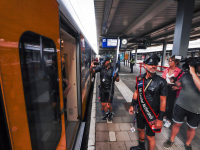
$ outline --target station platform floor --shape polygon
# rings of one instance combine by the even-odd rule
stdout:
[[[103,115],[101,108],[101,104],[98,98],[99,96],[98,86],[100,82],[100,76],[97,72],[96,76],[93,94],[92,109],[88,145],[88,150],[130,150],[130,146],[136,146],[138,143],[138,134],[137,125],[134,126],[136,130],[135,132],[130,131],[133,124],[134,116],[129,114],[128,109],[129,109],[135,87],[136,81],[135,79],[138,74],[139,76],[140,69],[138,65],[134,66],[132,75],[130,72],[130,68],[125,66],[124,67],[124,63],[121,63],[121,69],[119,73],[120,81],[115,83],[115,91],[112,106],[113,106],[114,116],[112,122],[109,122],[102,120]],[[175,139],[175,144],[168,150],[185,150],[184,144],[186,140],[186,131],[187,127],[186,123],[183,123],[177,136]],[[161,133],[157,133],[155,137],[156,141],[156,150],[164,150],[163,144],[169,137],[172,129],[163,127]],[[196,128],[196,134],[192,142],[192,146],[193,150],[200,150],[200,124],[197,130]],[[145,146],[146,144],[146,149],[148,149],[148,142],[146,138]],[[144,69],[142,69],[142,73],[146,73]],[[163,74],[158,72],[157,74],[159,75]]]

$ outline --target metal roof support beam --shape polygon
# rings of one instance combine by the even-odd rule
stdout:
[[[164,40],[163,45],[162,58],[161,66],[164,66],[165,64],[166,50],[166,48],[167,44]],[[160,69],[163,70],[163,68]]]
[[[184,57],[188,56],[187,55],[189,41],[190,37],[190,33],[192,21],[194,5],[195,4],[195,0],[189,0],[191,1],[185,0],[180,0],[182,1],[178,1],[178,5],[176,19],[175,27],[174,38],[173,46],[172,55],[181,55]]]
[[[119,0],[106,0],[106,4],[104,13],[103,24],[102,31],[102,35],[106,34],[109,28],[113,18],[119,2]]]
[[[133,41],[127,44],[131,44],[129,45],[127,46],[131,46],[137,44],[144,43],[140,41]],[[151,41],[151,44],[155,44],[153,43],[158,44],[162,44],[164,42],[162,41]],[[174,44],[171,42],[167,42],[167,44]]]
[[[115,13],[120,0],[113,0],[112,6],[109,17],[107,23],[107,29],[106,34],[110,26]]]
[[[137,48],[135,51],[135,64],[137,64]]]
[[[108,18],[109,17],[112,4],[113,0],[106,0],[105,8],[104,13],[103,21],[102,30],[102,35],[106,32],[107,28],[107,24]]]
[[[167,32],[169,33],[164,34],[154,37],[151,38],[152,41],[163,37],[164,37],[166,42],[168,40],[174,38],[174,31],[170,31],[172,32]],[[199,22],[197,23],[192,25],[191,28],[192,28],[190,32],[190,37],[192,37],[194,32],[197,32],[200,30],[199,28],[200,24]],[[128,43],[132,43],[132,42],[130,42]],[[150,43],[155,43],[153,42],[152,42]],[[134,44],[134,42],[132,39],[133,42]],[[195,33],[197,34],[199,33]]]
[[[109,36],[105,35],[102,35],[99,37],[104,38],[119,38],[117,37],[122,38],[144,38],[142,39],[147,38],[149,38],[149,35],[148,37],[146,36],[143,37],[139,36],[130,36],[122,35],[124,36],[114,35],[107,35]]]
[[[175,21],[172,22],[167,24],[154,30],[153,32],[148,32],[150,33],[143,35],[145,36],[149,36],[152,38],[150,39],[159,38],[157,37],[163,34],[165,34],[164,36],[166,35],[164,31],[165,30],[173,30],[173,32],[167,32],[168,35],[168,33],[170,34],[174,34],[175,25]],[[199,18],[200,18],[199,13],[200,15],[200,11],[196,12],[193,14],[193,19],[192,19],[193,21]],[[198,28],[200,26],[199,22],[197,23],[192,25],[192,28]]]
[[[125,65],[125,51],[124,53],[124,67]]]
[[[174,3],[174,0],[157,0],[137,19],[124,31],[122,35],[126,34],[127,35],[131,34],[134,31],[147,22],[162,11],[169,6]]]

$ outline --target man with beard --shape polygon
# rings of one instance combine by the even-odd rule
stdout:
[[[185,145],[186,150],[192,150],[192,148],[191,143],[195,135],[195,130],[198,126],[200,122],[200,73],[200,66],[198,66],[195,71],[195,67],[190,66],[190,73],[188,72],[184,73],[180,80],[175,82],[176,87],[182,87],[179,96],[176,101],[174,111],[173,117],[174,125],[173,123],[170,139],[163,143],[164,148],[169,149],[174,144],[174,140],[179,131],[180,127],[184,121],[184,118],[187,117],[187,121],[186,122],[188,126],[187,131],[187,139]]]
[[[144,61],[145,65],[144,66],[146,70],[146,73],[137,77],[136,78],[136,91],[134,92],[131,105],[129,109],[129,113],[132,114],[134,113],[134,106],[138,108],[138,110],[136,114],[137,121],[137,125],[139,137],[139,144],[140,145],[131,147],[130,150],[145,150],[145,128],[146,126],[146,131],[148,142],[148,149],[150,150],[154,150],[156,145],[155,138],[155,133],[157,133],[161,132],[163,118],[164,116],[166,106],[167,86],[167,82],[162,78],[156,74],[157,66],[160,59],[156,54],[154,54],[146,60]]]
[[[110,58],[107,56],[105,56],[103,63],[103,65],[96,67],[98,68],[93,69],[94,65],[93,61],[91,64],[91,71],[94,73],[100,72],[100,80],[101,90],[100,94],[101,100],[101,104],[104,110],[105,114],[105,116],[101,119],[104,120],[108,119],[108,121],[111,121],[114,115],[112,105],[111,105],[113,98],[114,92],[114,82],[112,82],[114,68],[113,67],[110,63]],[[114,78],[113,80],[119,82],[119,77],[118,73],[116,73],[114,74]],[[111,86],[113,86],[112,90],[111,87]],[[113,85],[111,85],[112,83]]]

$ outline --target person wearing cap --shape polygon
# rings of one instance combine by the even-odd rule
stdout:
[[[155,138],[155,133],[157,133],[161,132],[161,130],[163,122],[163,118],[165,114],[166,105],[167,89],[167,82],[161,77],[156,74],[157,66],[160,60],[160,58],[155,54],[144,61],[144,66],[146,70],[146,73],[138,76],[136,78],[136,91],[134,92],[131,105],[129,109],[129,113],[132,114],[134,113],[134,107],[138,109],[136,115],[137,121],[137,125],[139,137],[139,144],[140,145],[131,147],[130,150],[145,150],[145,127],[146,129],[146,133],[148,141],[148,149],[150,150],[154,150],[156,145]]]
[[[91,64],[91,68],[90,71],[94,73],[100,72],[100,81],[101,89],[100,94],[101,100],[101,104],[104,110],[105,114],[105,116],[101,119],[104,120],[108,119],[108,121],[111,121],[114,115],[112,106],[111,104],[113,99],[114,89],[113,87],[111,90],[111,86],[113,86],[114,88],[114,82],[112,82],[112,77],[114,80],[115,81],[119,82],[119,77],[118,73],[115,73],[113,78],[113,74],[114,68],[112,65],[111,67],[110,58],[107,56],[106,55],[103,61],[103,65],[99,66],[98,67],[94,69],[94,65],[93,61]],[[112,83],[113,85],[111,85]]]

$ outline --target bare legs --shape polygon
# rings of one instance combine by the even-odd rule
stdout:
[[[155,136],[147,136],[148,142],[149,142],[148,149],[150,150],[154,150],[155,148],[156,143],[155,138]]]
[[[108,109],[111,113],[113,109],[113,108],[111,104],[112,103],[101,103],[102,106],[104,110],[104,112],[108,112]]]
[[[174,142],[174,138],[175,138],[179,131],[180,127],[182,124],[174,123],[172,127],[171,135],[170,139],[173,143]]]
[[[174,123],[172,127],[171,136],[170,140],[173,142],[174,142],[174,139],[178,133],[180,129],[180,126],[183,124]],[[191,128],[188,126],[187,131],[187,138],[186,145],[190,145],[191,142],[195,135],[195,129]]]
[[[186,145],[188,145],[189,146],[191,142],[195,135],[195,129],[188,127],[187,132],[187,138]]]
[[[149,142],[148,149],[150,150],[154,150],[155,148],[156,143],[155,138],[155,136],[147,136],[148,142]],[[144,141],[145,137],[145,129],[140,129],[138,128],[139,139],[143,139]]]

